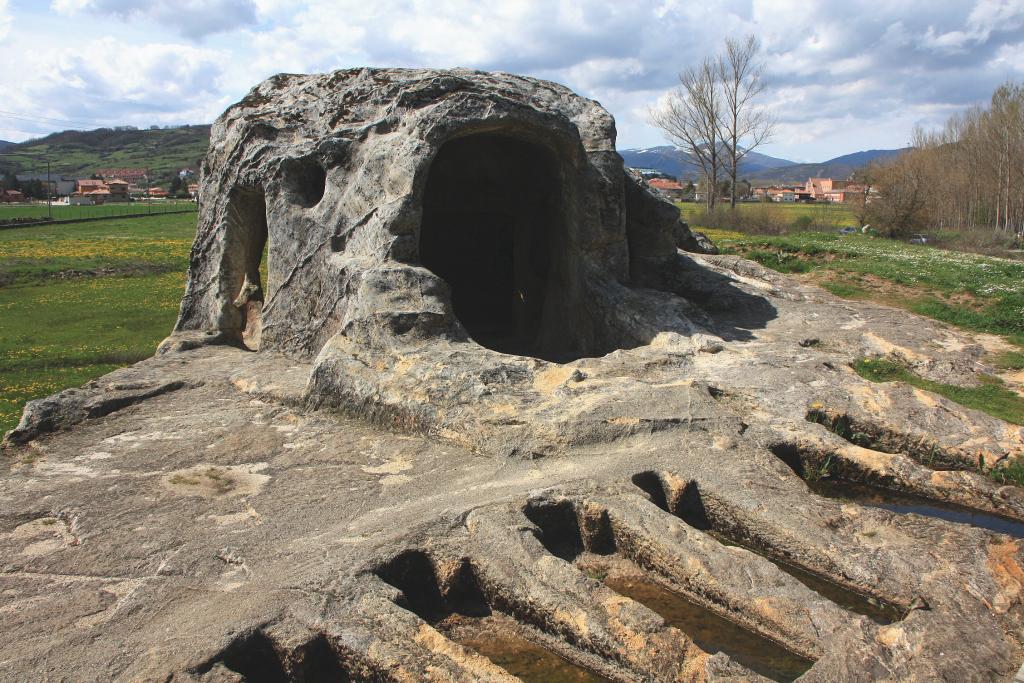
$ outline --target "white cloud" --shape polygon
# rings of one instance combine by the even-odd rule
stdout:
[[[1015,43],[1001,46],[992,62],[993,68],[1006,68],[1019,73],[1024,73],[1024,43]],[[1007,76],[1011,76],[1008,72]]]
[[[993,33],[1004,33],[1018,30],[1024,23],[1024,4],[1018,0],[978,0],[970,12],[962,28],[940,32],[934,26],[929,26],[923,40],[924,45],[930,48],[951,53],[965,53],[970,45],[982,43],[988,40]]]
[[[228,56],[220,51],[173,43],[151,43],[140,49],[112,38],[101,38],[76,47],[25,54],[23,67],[35,76],[22,82],[16,94],[4,107],[16,112],[32,112],[39,120],[39,124],[19,121],[21,128],[69,128],[74,121],[92,121],[99,125],[146,125],[210,121],[228,103],[221,91],[221,65]],[[69,125],[47,124],[45,118],[68,120]],[[0,88],[7,89],[12,84],[0,82]]]
[[[756,33],[762,40],[770,87],[766,97],[782,124],[770,154],[823,158],[865,147],[903,146],[914,123],[938,124],[949,112],[987,98],[997,84],[1023,70],[1019,46],[1024,43],[1024,0],[932,0],[924,13],[918,0],[850,0],[840,3],[819,0],[511,0],[491,4],[465,0],[50,0],[50,10],[12,10],[19,27],[0,43],[0,60],[12,61],[41,76],[28,79],[0,71],[0,87],[10,108],[61,118],[101,119],[114,123],[209,121],[261,79],[281,71],[306,72],[356,66],[460,66],[516,72],[555,80],[601,102],[616,115],[620,142],[627,147],[660,144],[663,137],[645,121],[648,107],[675,84],[679,69],[719,50],[725,37]],[[0,0],[0,40],[5,26],[7,0]],[[168,38],[176,33],[193,41]]]
[[[172,43],[150,43],[140,50],[109,37],[86,43],[84,51],[68,49],[58,52],[44,78],[52,87],[69,87],[82,92],[82,96],[98,96],[118,101],[135,102],[148,108],[158,109],[177,104],[186,104],[217,94],[221,63],[227,56],[214,50]]]
[[[8,0],[0,0],[0,41],[3,41],[9,32],[10,28],[12,22],[8,7]]]
[[[75,16],[86,12],[116,17],[125,20],[142,18],[162,26],[170,26],[186,37],[199,38],[216,33],[233,30],[256,23],[257,17],[255,0],[52,0],[51,8],[61,14]]]
[[[994,31],[1006,31],[1020,28],[1024,22],[1024,4],[1019,0],[978,0],[968,17],[967,24],[971,32],[980,37],[986,38]]]

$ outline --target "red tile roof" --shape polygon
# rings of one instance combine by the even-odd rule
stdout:
[[[676,181],[660,178],[655,178],[648,181],[648,184],[652,187],[663,190],[682,190],[684,189],[682,185]]]

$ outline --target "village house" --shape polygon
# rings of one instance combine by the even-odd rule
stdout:
[[[80,179],[76,181],[75,192],[83,194],[94,191],[106,188],[106,184],[103,180],[95,179]]]
[[[844,203],[871,191],[867,185],[847,180],[835,180],[831,178],[810,178],[801,186],[781,186],[777,185],[757,187],[753,188],[752,195],[756,200],[786,203],[819,201],[834,203]]]
[[[68,204],[73,205],[104,204],[110,202],[126,202],[131,201],[128,182],[115,179],[108,181],[93,179],[81,179],[76,181],[75,191],[68,196]]]
[[[13,190],[0,189],[0,202],[7,203],[26,202],[26,196],[21,192],[17,190]]]
[[[846,202],[857,196],[863,195],[869,188],[864,184],[851,181],[834,180],[830,178],[809,178],[805,185],[805,191],[813,196],[815,200],[836,203]]]
[[[107,181],[114,180],[122,180],[134,185],[146,184],[149,173],[148,169],[142,168],[106,168],[99,169],[94,173]]]
[[[800,202],[812,201],[812,196],[808,193],[806,193],[803,186],[782,186],[774,185],[772,186],[756,187],[752,189],[751,196],[756,199],[762,201],[770,201],[784,203]]]
[[[67,196],[67,203],[72,206],[89,205],[98,205],[105,204],[109,196],[109,191],[105,187],[101,189],[94,189],[87,192],[75,192]]]
[[[685,188],[677,181],[664,178],[653,178],[648,181],[648,185],[652,188],[660,192],[673,201],[680,201],[684,198],[685,192]]]
[[[104,204],[110,196],[110,191],[107,185],[103,180],[93,179],[80,179],[76,181],[75,191],[68,195],[68,205],[85,205]]]
[[[126,202],[130,201],[129,188],[129,182],[122,180],[115,179],[107,182],[106,185],[109,195],[108,201],[115,202]]]

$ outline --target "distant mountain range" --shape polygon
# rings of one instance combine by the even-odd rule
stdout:
[[[800,163],[773,157],[752,151],[742,161],[740,167],[740,177],[754,183],[801,183],[812,177],[829,177],[837,179],[845,179],[853,172],[875,161],[893,158],[904,150],[867,150],[845,155],[818,163]],[[626,164],[631,167],[654,169],[681,179],[696,179],[699,172],[684,152],[673,146],[660,146],[651,148],[619,150]]]
[[[65,131],[21,143],[0,142],[0,150],[6,153],[21,152],[38,157],[50,157],[53,173],[86,178],[99,168],[126,167],[143,167],[151,169],[153,182],[163,182],[185,167],[197,168],[209,145],[210,125],[193,125],[175,128],[143,130],[106,128],[89,131]],[[856,170],[874,161],[894,157],[903,150],[868,150],[842,156],[815,164],[799,163],[766,155],[755,151],[749,153],[742,163],[740,177],[749,181],[764,183],[800,183],[811,177],[828,177],[844,179]],[[654,169],[682,179],[696,179],[698,172],[681,151],[671,145],[642,149],[628,149],[619,151],[627,166]],[[39,162],[29,157],[0,157],[0,171],[31,172],[40,170]]]

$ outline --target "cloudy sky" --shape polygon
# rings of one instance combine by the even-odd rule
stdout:
[[[1024,81],[1024,0],[842,0],[502,0],[493,3],[465,0],[0,0],[0,138],[17,141],[68,128],[209,122],[257,82],[277,72],[313,72],[360,65],[466,67],[522,73],[556,80],[604,104],[617,118],[620,149],[664,144],[660,132],[646,123],[648,109],[673,86],[680,68],[719,50],[724,37],[753,33],[762,40],[770,88],[764,100],[780,121],[775,140],[761,151],[799,161],[816,161],[863,149],[903,147],[915,125],[938,126],[952,113],[987,99],[996,85],[1007,80]]]

